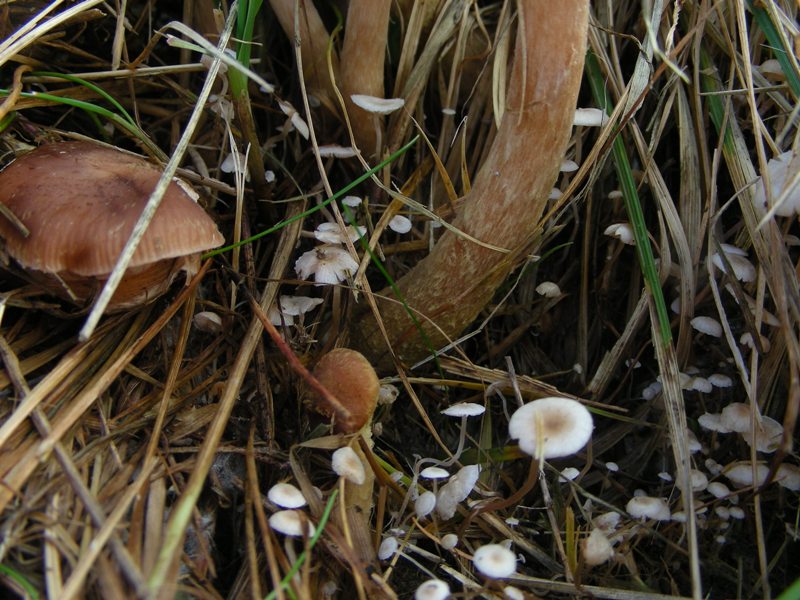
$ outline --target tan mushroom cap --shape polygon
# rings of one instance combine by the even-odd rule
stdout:
[[[314,369],[313,374],[319,381],[343,406],[345,412],[339,415],[334,425],[337,432],[348,434],[357,432],[369,422],[377,403],[380,385],[377,375],[368,360],[359,352],[345,348],[338,348],[329,352],[321,358]],[[333,418],[336,412],[332,407],[327,406],[321,398],[317,398],[316,410]]]
[[[7,206],[32,233],[26,238],[6,219],[0,217],[0,235],[5,239],[5,251],[23,267],[47,273],[65,273],[95,277],[110,274],[161,174],[159,168],[145,160],[114,149],[87,142],[63,142],[44,145],[13,162],[0,173],[0,201]],[[131,268],[200,252],[221,245],[224,239],[209,215],[174,181],[168,189],[130,264]]]

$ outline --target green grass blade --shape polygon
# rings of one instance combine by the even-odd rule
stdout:
[[[391,163],[408,150],[417,142],[419,136],[417,136],[386,159],[345,186],[323,202],[316,206],[290,218],[282,221],[271,227],[237,243],[211,251],[203,255],[203,259],[215,256],[231,250],[240,246],[247,244],[280,230],[287,225],[299,219],[304,218],[318,211],[323,207],[340,198],[364,181],[368,179],[387,165]]]
[[[627,212],[633,229],[637,254],[647,287],[652,295],[655,304],[662,344],[666,346],[671,342],[672,336],[669,317],[656,266],[641,205],[622,136],[618,133],[614,139],[612,149],[616,168]],[[611,107],[606,93],[603,75],[596,57],[589,51],[586,58],[586,71],[595,101],[606,113],[611,114]]]
[[[800,77],[790,57],[791,49],[787,49],[784,44],[784,39],[780,34],[774,24],[768,12],[758,4],[752,0],[748,0],[747,5],[754,16],[759,27],[763,32],[786,78],[787,82],[795,97],[800,97]]]
[[[137,126],[136,122],[126,110],[114,97],[109,94],[102,88],[93,83],[73,75],[63,73],[44,71],[34,71],[29,74],[35,76],[58,78],[83,86],[99,95],[108,102],[133,126]]]

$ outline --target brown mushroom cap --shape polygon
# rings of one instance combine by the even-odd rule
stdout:
[[[378,377],[370,363],[362,354],[354,350],[343,348],[337,348],[324,355],[316,365],[313,374],[317,379],[343,406],[347,416],[338,420],[334,425],[337,432],[348,434],[357,432],[370,420],[376,405],[380,387]],[[318,397],[316,409],[330,417],[336,412],[332,407],[328,407]]]
[[[113,268],[161,174],[159,168],[144,160],[113,149],[86,142],[65,142],[45,145],[14,161],[0,173],[0,199],[31,232],[26,239],[7,219],[0,219],[0,235],[4,238],[6,252],[24,267],[48,273],[66,272],[83,276],[108,275]],[[174,181],[168,188],[159,208],[132,258],[130,268],[199,252],[221,245],[224,239],[213,222],[199,205]]]

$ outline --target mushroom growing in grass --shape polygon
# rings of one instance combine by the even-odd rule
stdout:
[[[450,465],[458,460],[463,450],[466,437],[466,426],[468,417],[481,416],[485,411],[485,406],[476,403],[458,402],[441,411],[441,413],[447,416],[461,418],[459,439],[456,451],[450,459],[445,462],[445,465]]]
[[[63,142],[44,145],[12,162],[0,174],[0,200],[30,233],[26,236],[19,227],[4,217],[0,217],[0,236],[3,240],[3,252],[25,270],[26,275],[49,292],[80,305],[88,304],[100,290],[113,269],[161,175],[161,169],[142,158],[89,142]],[[196,195],[186,183],[173,181],[169,186],[128,267],[108,306],[108,311],[118,311],[151,301],[166,291],[179,273],[194,274],[199,267],[201,252],[222,245],[224,239],[214,223],[195,200]]]
[[[664,499],[647,496],[638,496],[631,499],[626,506],[626,510],[634,519],[650,519],[660,521],[668,521],[671,517],[669,506]]]
[[[509,421],[509,434],[511,438],[519,440],[519,446],[522,451],[536,458],[554,458],[572,455],[582,449],[592,436],[593,422],[590,412],[580,403],[572,399],[555,397],[548,397],[533,401],[522,406],[513,413]]]
[[[493,579],[506,578],[514,574],[516,567],[516,558],[513,552],[504,546],[499,544],[487,544],[479,548],[474,552],[473,559],[473,563],[478,571],[484,575]]]

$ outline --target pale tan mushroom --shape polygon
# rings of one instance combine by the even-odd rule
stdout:
[[[4,254],[24,269],[26,275],[52,293],[81,305],[88,304],[102,287],[113,268],[161,174],[159,168],[143,159],[114,149],[87,142],[64,142],[44,145],[9,164],[0,174],[0,200],[31,232],[27,237],[7,219],[0,217],[0,232]],[[198,269],[200,252],[222,245],[224,239],[213,221],[193,199],[188,184],[173,182],[169,187],[128,268],[108,307],[109,311],[120,310],[151,301],[165,291],[182,270],[190,276]]]

